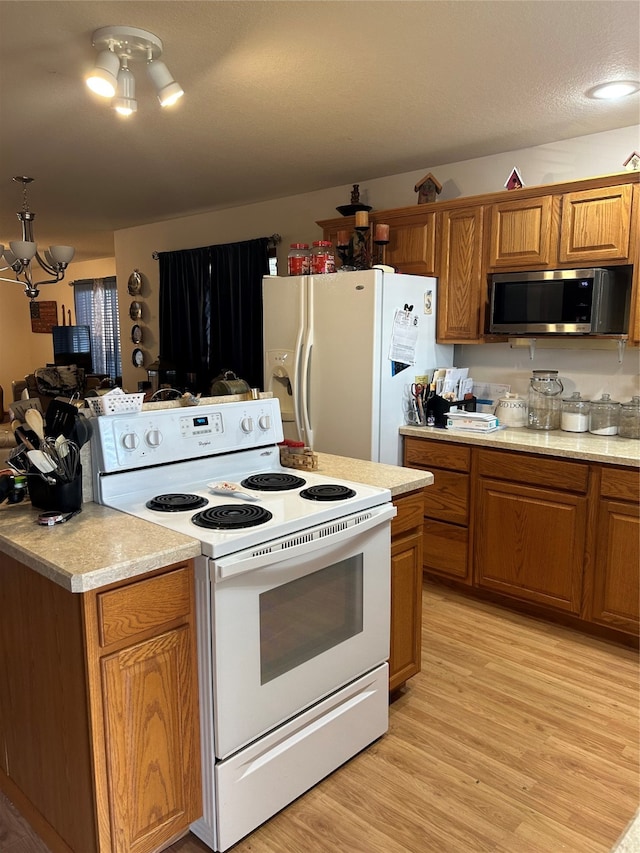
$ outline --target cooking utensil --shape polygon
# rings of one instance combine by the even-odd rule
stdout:
[[[73,405],[57,398],[50,402],[45,415],[45,430],[46,434],[56,436],[60,434],[64,435],[66,438],[70,437],[76,422],[79,416],[77,408]]]
[[[73,428],[69,437],[69,439],[77,444],[80,449],[89,441],[93,434],[93,425],[89,419],[81,415],[79,415],[76,420]]]
[[[44,421],[41,413],[36,409],[28,409],[25,414],[25,418],[26,422],[30,428],[37,436],[40,442],[44,441],[45,436]]]
[[[15,428],[14,433],[15,436],[29,451],[36,450],[39,442],[36,434],[29,430],[25,430],[23,426]]]
[[[43,474],[50,474],[56,470],[56,466],[48,456],[42,450],[27,450],[27,456],[29,460],[37,470]]]
[[[213,494],[221,495],[227,497],[232,497],[252,502],[258,501],[261,499],[249,493],[242,491],[236,484],[226,483],[211,483],[206,486]]]

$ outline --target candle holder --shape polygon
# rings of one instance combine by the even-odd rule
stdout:
[[[379,264],[386,265],[386,246],[389,242],[388,238],[387,240],[374,239],[374,243],[378,248],[376,252],[376,262]]]

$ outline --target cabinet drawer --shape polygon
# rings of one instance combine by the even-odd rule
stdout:
[[[468,524],[469,494],[469,475],[450,471],[434,470],[434,484],[425,489],[424,508],[424,516],[463,525]]]
[[[397,516],[392,520],[391,527],[391,533],[392,537],[404,532],[407,530],[416,528],[422,525],[424,509],[424,493],[422,490],[413,494],[396,498],[393,502],[397,510]]]
[[[133,583],[128,586],[98,594],[97,599],[99,638],[102,647],[131,637],[177,619],[188,616],[191,610],[190,577],[190,568],[185,566],[166,574]]]
[[[468,532],[466,528],[431,520],[425,520],[423,531],[423,566],[425,570],[460,579],[467,579],[468,551]]]
[[[589,464],[577,462],[567,462],[541,456],[529,456],[525,454],[486,450],[480,449],[477,455],[479,476],[507,480],[514,483],[523,483],[582,493],[586,492],[588,484]]]
[[[640,471],[636,470],[624,470],[608,467],[603,467],[601,474],[601,496],[615,498],[632,501],[638,501],[640,497]]]
[[[456,471],[468,472],[470,468],[471,447],[463,445],[458,445],[438,440],[431,441],[409,437],[405,437],[404,452],[404,465],[408,467],[432,467],[443,468]]]

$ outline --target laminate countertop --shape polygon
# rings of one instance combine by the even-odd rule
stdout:
[[[0,504],[0,553],[13,558],[73,593],[80,593],[116,582],[130,579],[162,567],[198,556],[200,552],[200,541],[90,501],[84,503],[82,512],[65,523],[52,526],[40,526],[35,521],[39,512],[27,502],[11,505],[7,503]],[[319,453],[319,474],[390,489],[393,497],[431,485],[434,476],[427,472]]]
[[[616,436],[600,436],[587,433],[572,433],[558,430],[550,431],[541,431],[524,428],[512,428],[502,429],[485,434],[459,430],[407,426],[399,428],[401,435],[431,440],[455,442],[477,446],[531,453],[623,466],[640,468],[640,441]]]

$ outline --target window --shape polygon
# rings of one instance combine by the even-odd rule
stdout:
[[[122,372],[120,352],[120,334],[116,277],[112,277],[74,281],[74,295],[76,324],[90,326],[93,372],[107,374],[113,379],[120,377]]]

